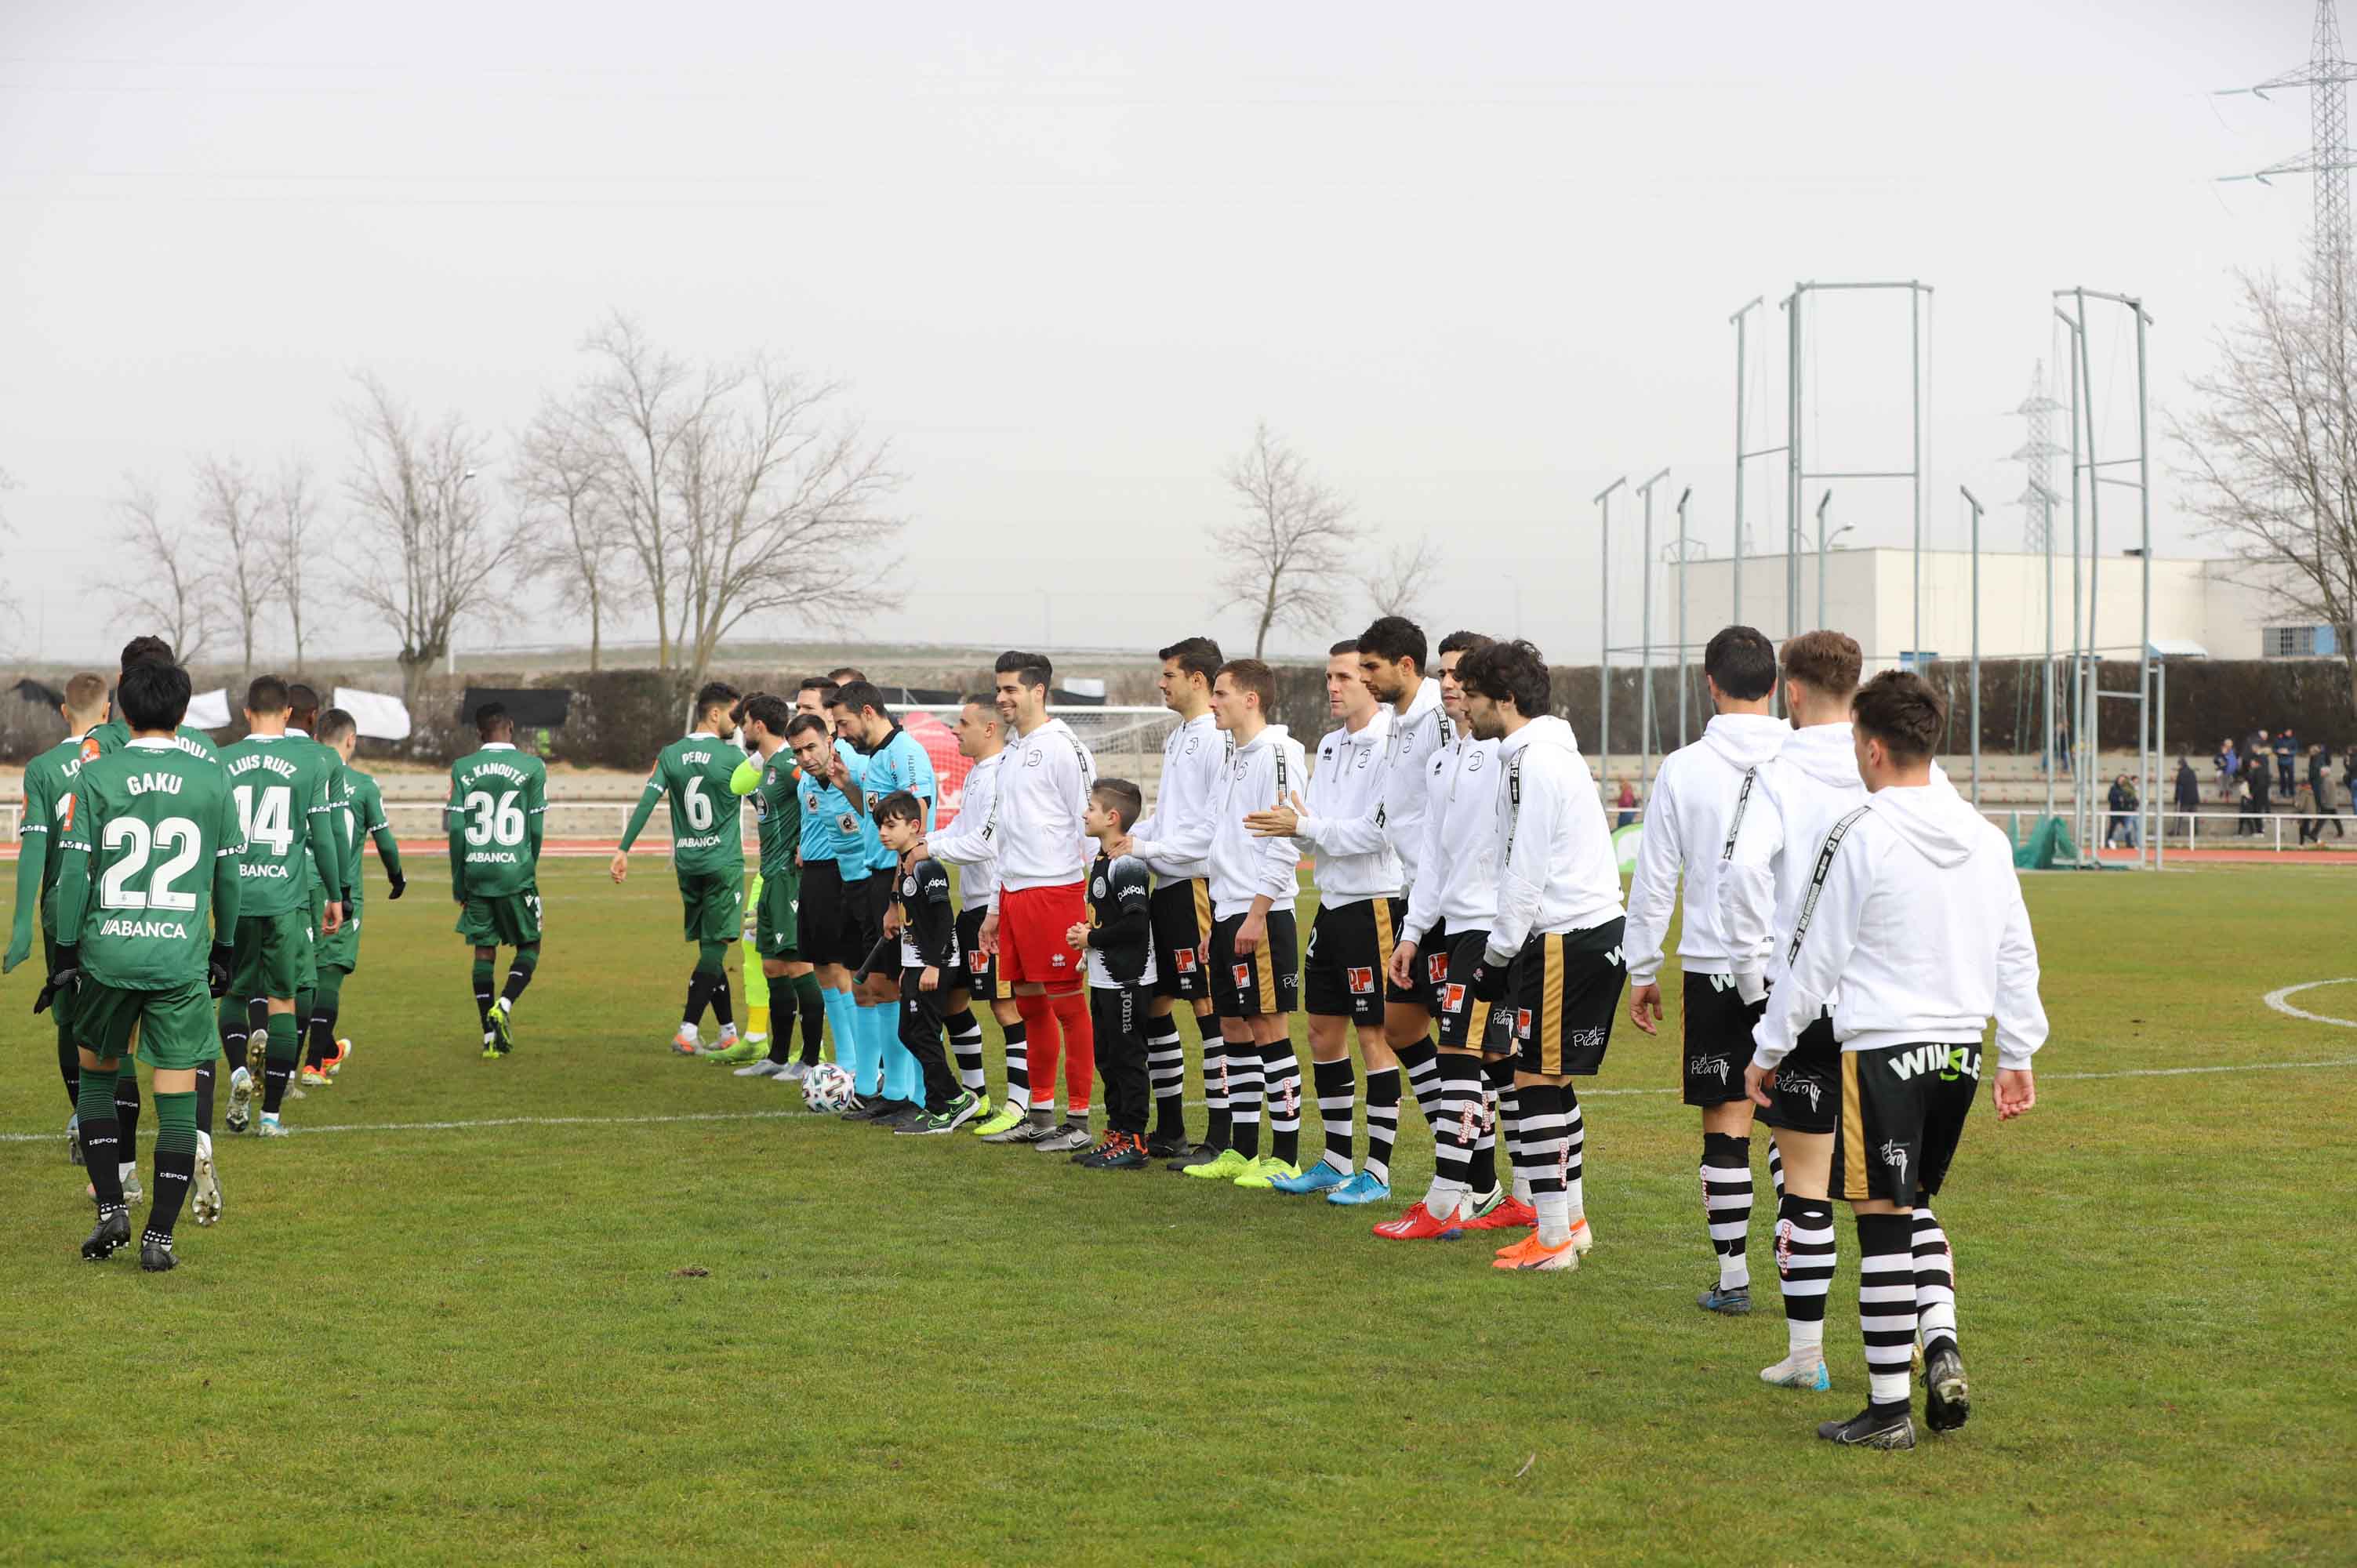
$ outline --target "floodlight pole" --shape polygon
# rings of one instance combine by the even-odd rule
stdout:
[[[1641,795],[1647,789],[1653,726],[1653,695],[1651,671],[1651,570],[1653,561],[1652,542],[1653,509],[1652,490],[1671,472],[1666,467],[1636,488],[1643,499],[1642,565],[1641,578],[1641,752],[1639,787]]]
[[[1981,779],[1980,560],[1980,528],[1983,508],[1968,488],[1960,485],[1960,492],[1971,510],[1971,641],[1970,645],[1971,693],[1971,759],[1970,777],[1973,803],[1977,810],[1981,800]]]
[[[1609,722],[1611,701],[1609,538],[1609,497],[1627,484],[1625,474],[1592,498],[1600,509],[1600,593],[1601,596],[1599,759],[1600,781],[1609,784]]]
[[[1764,295],[1749,302],[1729,318],[1737,332],[1736,364],[1735,505],[1733,517],[1732,593],[1730,624],[1742,624],[1742,568],[1744,556],[1745,465],[1750,456],[1768,455],[1749,453],[1746,448],[1747,318],[1749,312],[1764,305]]]
[[[2045,641],[2041,754],[2045,760],[2045,790],[2044,817],[2050,820],[2055,811],[2055,783],[2051,769],[2056,755],[2053,741],[2053,723],[2056,698],[2054,609],[2055,585],[2052,515],[2055,496],[2044,483],[2033,477],[2028,484],[2042,509],[2044,521],[2046,584]]]
[[[1677,637],[1679,650],[1679,737],[1681,750],[1688,744],[1688,717],[1690,703],[1689,648],[1687,620],[1687,563],[1689,552],[1689,538],[1686,529],[1686,512],[1692,491],[1690,486],[1684,489],[1675,505],[1678,526],[1678,599]]]
[[[1815,512],[1817,530],[1817,618],[1820,626],[1829,625],[1826,616],[1826,512],[1832,496],[1829,488],[1823,494]]]

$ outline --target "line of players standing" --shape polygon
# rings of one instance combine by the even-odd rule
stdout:
[[[1135,785],[1097,777],[1087,747],[1048,711],[1049,660],[1016,651],[997,660],[995,693],[963,705],[959,744],[975,764],[956,827],[932,836],[932,771],[876,690],[850,671],[735,710],[755,757],[731,774],[762,815],[764,889],[800,873],[799,910],[763,911],[763,969],[815,968],[851,1087],[845,1114],[911,1134],[974,1131],[1114,1170],[1161,1160],[1186,1176],[1363,1205],[1385,1200],[1404,1076],[1435,1136],[1435,1176],[1422,1198],[1372,1231],[1384,1240],[1452,1239],[1477,1230],[1529,1230],[1492,1259],[1509,1272],[1570,1271],[1595,1243],[1584,1206],[1584,1117],[1573,1081],[1600,1069],[1627,977],[1638,1027],[1658,1026],[1663,938],[1683,875],[1684,1098],[1703,1111],[1702,1207],[1719,1275],[1697,1305],[1727,1315],[1748,1312],[1751,1114],[1769,1124],[1789,1355],[1761,1377],[1798,1390],[1828,1389],[1822,1322],[1836,1257],[1831,1198],[1856,1212],[1870,1403],[1819,1435],[1850,1444],[1911,1446],[1910,1367],[1920,1348],[1932,1428],[1953,1431],[1968,1414],[1946,1238],[1931,1210],[1980,1079],[1985,1031],[1996,1017],[2001,1119],[2034,1104],[2029,1059],[2045,1037],[2035,952],[2005,836],[1959,799],[1932,761],[1947,718],[1940,695],[1913,673],[1889,671],[1860,689],[1858,645],[1835,631],[1793,637],[1781,650],[1787,722],[1771,717],[1779,652],[1751,628],[1722,630],[1704,659],[1717,714],[1699,742],[1664,760],[1624,919],[1617,861],[1592,773],[1558,717],[1537,649],[1460,631],[1442,640],[1435,674],[1420,628],[1387,617],[1330,653],[1329,734],[1315,766],[1272,713],[1274,673],[1198,637],[1163,650],[1162,693],[1175,714],[1155,811],[1141,818]],[[1286,1018],[1306,1004],[1323,1150],[1301,1164],[1302,1078]],[[987,1115],[976,999],[993,1006],[1006,1037],[1006,1101]],[[1189,1140],[1179,1020],[1193,1017],[1209,1116],[1203,1138]],[[795,1079],[817,1067],[819,1035],[807,1010],[800,1059],[780,1039],[743,1073]],[[1311,854],[1319,907],[1305,949],[1295,926],[1297,867]],[[1348,1050],[1354,1033],[1365,1065],[1366,1157],[1352,1161],[1361,1087]],[[1091,1136],[1091,1097],[1104,1067],[1110,1126]],[[952,920],[945,864],[963,867],[967,908]],[[1512,1185],[1498,1180],[1494,1146],[1505,1137]]]

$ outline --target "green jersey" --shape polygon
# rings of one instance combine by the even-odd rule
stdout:
[[[517,895],[533,887],[547,806],[545,767],[539,758],[519,751],[511,742],[491,742],[453,764],[446,811],[455,898]]]
[[[358,910],[364,896],[361,844],[372,840],[388,877],[403,875],[397,842],[387,822],[379,787],[372,777],[346,766],[339,774],[339,809],[351,907]]]
[[[95,759],[96,748],[82,738],[70,736],[33,758],[26,767],[22,784],[24,799],[19,826],[20,850],[16,874],[16,898],[9,942],[0,969],[12,970],[31,953],[36,909],[43,930],[54,930],[54,893],[63,858],[57,844],[62,814],[70,811],[76,778],[87,759]]]
[[[309,910],[313,864],[331,898],[340,899],[347,886],[331,790],[333,779],[324,749],[305,737],[253,734],[221,753],[245,845],[238,859],[242,914],[249,917]]]
[[[178,727],[172,745],[192,755],[220,761],[221,752],[205,732],[185,724]],[[110,755],[126,746],[131,738],[127,725],[120,718],[113,718],[94,727],[88,736],[98,743],[98,755]]]
[[[61,944],[79,946],[81,967],[94,982],[120,990],[156,990],[205,981],[211,945],[232,933],[243,894],[238,859],[242,823],[223,767],[188,753],[175,738],[137,739],[82,768],[66,811],[60,846],[64,860],[57,894],[58,933]]]
[[[762,877],[797,876],[794,859],[799,844],[802,818],[801,800],[796,772],[789,757],[773,757],[768,759],[749,758],[736,769],[729,783],[733,792],[750,797],[759,831],[759,873]]]
[[[328,800],[336,810],[336,826],[340,827],[344,792],[343,775],[345,767],[340,752],[336,748],[315,739],[307,732],[289,727],[286,733],[287,741],[299,745],[307,744],[316,749],[328,773]],[[346,831],[336,833],[339,858],[346,868],[348,882],[356,886],[359,880],[358,857],[350,846],[350,835]],[[324,891],[324,884],[315,861],[307,883],[308,891],[315,895]]]
[[[700,731],[668,746],[661,752],[619,844],[626,852],[643,828],[659,799],[669,796],[674,870],[693,874],[715,874],[742,869],[741,801],[729,789],[729,778],[746,756],[739,747]]]

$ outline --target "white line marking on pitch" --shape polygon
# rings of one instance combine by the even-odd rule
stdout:
[[[2290,1004],[2288,998],[2297,993],[2322,986],[2357,983],[2357,977],[2345,977],[2299,983],[2280,988],[2266,994],[2263,1001],[2272,1009],[2301,1019],[2338,1026],[2357,1028],[2357,1020],[2312,1013]]]
[[[614,1117],[523,1117],[383,1123],[354,1123],[296,1127],[291,1132],[301,1136],[329,1133],[460,1131],[505,1127],[629,1126],[806,1118],[807,1110],[780,1110]],[[2307,1061],[2194,1066],[2042,1074],[2042,1082],[2100,1080],[2136,1078],[2316,1069],[2357,1067],[2357,1057]],[[1683,1092],[1672,1088],[1624,1088],[1589,1090],[1581,1098],[1660,1096]],[[0,1133],[0,1144],[49,1142],[61,1135],[56,1132]],[[142,1139],[153,1139],[153,1129],[142,1128]],[[1200,1108],[1207,1102],[1189,1101],[1189,1108]]]

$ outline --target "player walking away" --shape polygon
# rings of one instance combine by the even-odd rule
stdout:
[[[1026,1029],[1010,989],[1002,981],[996,955],[982,948],[980,935],[996,882],[997,790],[1004,753],[1003,726],[993,698],[971,693],[963,699],[956,732],[960,753],[974,764],[965,777],[960,811],[950,829],[929,835],[930,853],[943,864],[960,868],[961,909],[956,932],[964,966],[952,981],[945,1019],[962,1087],[976,1094],[980,1106],[974,1124],[976,1133],[1004,1132],[1028,1118],[1029,1099]],[[1005,1101],[994,1114],[986,1093],[982,1028],[971,1007],[977,998],[986,1004],[999,1025],[1005,1040]]]
[[[909,792],[923,805],[922,829],[931,832],[938,790],[932,762],[921,744],[893,718],[881,691],[863,679],[845,682],[828,699],[830,715],[867,761],[861,787],[869,808],[894,793]],[[883,1096],[899,1120],[926,1101],[919,1058],[901,1047],[907,1013],[893,965],[887,963],[872,972],[859,998],[859,1007],[883,1065]],[[875,931],[884,931],[901,861],[880,839],[880,824],[870,823],[870,877],[866,886],[874,891],[869,915]]]
[[[1139,1169],[1150,1164],[1145,1136],[1150,1095],[1146,1026],[1155,974],[1150,872],[1134,851],[1128,832],[1143,808],[1143,793],[1133,781],[1103,778],[1092,788],[1083,822],[1100,848],[1091,866],[1088,886],[1090,918],[1067,931],[1068,944],[1084,958],[1099,1066],[1103,1069],[1109,1125],[1103,1141],[1073,1157],[1073,1163],[1088,1169]]]
[[[1513,1084],[1517,1169],[1528,1167],[1538,1226],[1533,1235],[1500,1251],[1493,1266],[1508,1270],[1570,1270],[1594,1243],[1583,1202],[1584,1121],[1570,1079],[1597,1073],[1606,1053],[1625,974],[1622,913],[1617,860],[1595,783],[1568,725],[1549,714],[1549,674],[1539,650],[1526,640],[1491,643],[1467,655],[1458,668],[1470,725],[1478,737],[1499,740],[1495,807],[1500,875],[1496,916],[1470,989],[1472,997],[1512,1009],[1516,1054]]]
[[[264,1026],[245,1033],[243,1063],[233,1071],[227,1124],[232,1133],[248,1130],[255,1084],[261,1085],[262,1114],[255,1131],[264,1137],[282,1136],[279,1112],[302,1055],[296,1001],[316,939],[309,876],[315,867],[324,891],[317,929],[331,938],[342,929],[347,886],[330,754],[307,738],[288,736],[289,696],[285,682],[267,674],[251,682],[244,706],[250,734],[221,753],[243,842],[235,860],[241,888],[233,988],[220,1013],[225,1040],[245,1018],[242,998],[265,998]]]
[[[170,643],[154,636],[141,636],[129,640],[121,651],[119,670],[125,672],[141,663],[175,664],[175,657]],[[126,745],[133,732],[118,712],[89,733],[88,738],[97,743],[97,755],[108,755]],[[173,743],[178,749],[219,762],[220,751],[207,733],[183,722],[175,729]]]
[[[668,798],[673,865],[683,906],[683,940],[697,946],[697,959],[688,982],[683,1021],[671,1044],[674,1054],[692,1057],[703,1050],[699,1023],[708,1005],[720,1027],[719,1052],[726,1055],[738,1041],[725,959],[729,946],[739,935],[745,892],[740,798],[729,786],[743,756],[732,740],[737,728],[729,716],[741,693],[726,682],[711,682],[696,692],[696,725],[686,736],[662,748],[609,865],[610,879],[619,886],[627,879],[629,853],[659,800]]]
[[[1212,1017],[1208,947],[1212,921],[1208,876],[1208,856],[1217,804],[1223,799],[1229,745],[1210,713],[1210,690],[1223,660],[1216,640],[1191,636],[1160,650],[1159,693],[1179,721],[1166,738],[1156,806],[1132,830],[1132,853],[1146,863],[1157,880],[1150,906],[1156,979],[1146,1027],[1148,1069],[1156,1107],[1155,1126],[1146,1146],[1152,1156],[1172,1161],[1174,1168],[1209,1162],[1231,1144],[1230,1114],[1224,1082],[1204,1068],[1219,1028]],[[1210,1110],[1204,1142],[1189,1146],[1184,1116],[1185,1056],[1177,1019],[1180,1001],[1192,1015],[1198,1067]]]
[[[1513,1171],[1516,1190],[1510,1197],[1499,1186],[1494,1158],[1501,1104],[1512,1107],[1513,1043],[1510,1013],[1471,994],[1496,910],[1499,847],[1495,820],[1498,741],[1476,736],[1466,721],[1459,671],[1463,659],[1492,639],[1459,629],[1440,643],[1438,680],[1454,736],[1426,765],[1428,789],[1419,862],[1426,871],[1415,886],[1389,974],[1395,994],[1409,993],[1438,1016],[1437,1068],[1443,1112],[1434,1121],[1435,1175],[1425,1197],[1400,1217],[1373,1227],[1376,1237],[1398,1240],[1454,1239],[1469,1230],[1529,1229],[1536,1224],[1527,1165]]]
[[[1383,805],[1392,717],[1361,680],[1357,639],[1331,647],[1325,679],[1329,712],[1342,725],[1321,739],[1305,796],[1298,789],[1276,807],[1247,814],[1245,826],[1257,836],[1289,836],[1314,857],[1318,904],[1305,957],[1303,987],[1313,1079],[1324,1136],[1324,1155],[1297,1176],[1276,1176],[1272,1186],[1283,1193],[1326,1192],[1332,1200],[1354,1203],[1389,1198],[1389,1158],[1396,1133],[1400,1086],[1397,1067],[1383,1039],[1384,986],[1394,935],[1405,912],[1401,865],[1389,844]],[[1354,1027],[1368,1067],[1368,1168],[1355,1171],[1352,1159],[1358,1090],[1349,1047]]]
[[[31,759],[24,769],[15,904],[11,930],[0,973],[11,972],[30,955],[37,924],[41,937],[46,975],[54,976],[57,967],[55,891],[63,859],[55,845],[71,819],[75,781],[84,763],[85,734],[106,721],[110,707],[105,679],[95,673],[79,673],[68,681],[59,711],[69,728],[66,737]],[[72,1027],[73,1000],[70,993],[58,993],[51,1002],[59,1065],[70,1107],[79,1105],[79,1052]],[[77,1117],[69,1115],[68,1155],[74,1165],[82,1162]],[[132,1148],[130,1134],[124,1133],[124,1148]],[[135,1124],[136,1101],[129,1120]],[[135,1179],[135,1161],[127,1164]]]
[[[1663,1015],[1659,977],[1663,942],[1684,872],[1684,916],[1677,952],[1682,971],[1683,1101],[1702,1111],[1703,1142],[1699,1177],[1706,1232],[1717,1255],[1717,1281],[1696,1299],[1703,1309],[1739,1316],[1750,1310],[1748,1237],[1753,1193],[1749,1137],[1753,1108],[1740,1078],[1758,1010],[1737,994],[1727,945],[1719,929],[1717,879],[1757,782],[1753,770],[1774,757],[1792,730],[1769,712],[1777,673],[1774,646],[1752,627],[1730,626],[1713,636],[1706,650],[1703,672],[1715,713],[1698,741],[1664,757],[1652,787],[1630,890],[1624,950],[1631,983],[1629,1016],[1641,1032],[1653,1036]]]
[[[535,880],[547,807],[545,767],[539,758],[520,751],[513,743],[514,724],[502,703],[488,703],[475,712],[480,748],[453,763],[447,810],[453,898],[461,907],[456,931],[473,947],[471,983],[483,1031],[483,1058],[502,1059],[515,1046],[512,1009],[532,979],[540,955],[544,913]],[[495,966],[500,946],[512,947],[513,956],[502,990],[493,994]]]
[[[1209,855],[1213,916],[1211,964],[1222,1047],[1205,1067],[1227,1085],[1232,1144],[1211,1161],[1183,1166],[1181,1176],[1268,1188],[1279,1176],[1297,1176],[1300,1068],[1288,1036],[1288,1016],[1297,1005],[1298,970],[1296,920],[1299,849],[1290,837],[1257,837],[1244,826],[1247,815],[1287,800],[1308,772],[1305,752],[1284,725],[1267,723],[1265,715],[1275,696],[1273,672],[1262,660],[1245,660],[1223,663],[1214,682],[1211,711],[1230,742],[1230,759]],[[1272,1152],[1262,1155],[1259,1136],[1264,1092],[1271,1107]]]
[[[1819,629],[1788,639],[1780,650],[1786,707],[1793,726],[1775,758],[1758,766],[1751,793],[1718,875],[1719,933],[1726,945],[1738,996],[1748,1008],[1760,1006],[1782,961],[1783,945],[1798,920],[1819,845],[1840,817],[1864,801],[1866,791],[1857,766],[1848,714],[1861,669],[1860,647],[1843,633]],[[1824,1013],[1802,1031],[1758,1120],[1773,1130],[1770,1169],[1778,1191],[1775,1254],[1788,1330],[1788,1355],[1760,1375],[1770,1383],[1817,1392],[1831,1387],[1823,1355],[1824,1316],[1837,1251],[1829,1186],[1840,1069],[1829,1002]]]
[[[728,784],[734,795],[751,797],[759,842],[759,890],[753,940],[759,972],[772,982],[783,981],[791,997],[765,1057],[738,1070],[741,1076],[780,1076],[797,1081],[804,1076],[804,1060],[815,1065],[823,1016],[812,964],[802,952],[799,922],[801,886],[796,851],[803,834],[801,795],[790,754],[781,756],[796,715],[781,698],[763,693],[744,701],[742,731],[754,754],[737,768]],[[794,1059],[791,1051],[792,1026],[799,1010],[803,1034],[805,1059]]]
[[[1086,919],[1085,876],[1092,856],[1082,821],[1095,776],[1093,758],[1069,726],[1047,712],[1053,666],[1044,655],[1008,650],[995,661],[995,687],[998,712],[1014,737],[998,774],[998,884],[980,939],[995,951],[1026,1026],[1031,1097],[1029,1118],[985,1141],[1031,1144],[1044,1152],[1078,1152],[1091,1146],[1088,1116],[1094,1079],[1094,1041],[1077,955],[1065,940],[1071,926]],[[1056,1069],[1060,1056],[1065,1067],[1066,1122],[1059,1127],[1054,1117]]]
[[[129,1217],[116,1155],[128,1148],[114,1117],[115,1082],[131,1050],[151,1065],[157,1128],[153,1204],[140,1240],[141,1267],[153,1273],[175,1267],[174,1229],[197,1173],[196,1069],[215,1049],[210,1000],[227,987],[242,890],[235,849],[242,828],[224,770],[176,744],[191,688],[186,671],[169,663],[141,663],[124,672],[118,693],[131,736],[122,749],[89,762],[80,772],[59,835],[62,861],[55,897],[58,966],[36,1009],[63,993],[74,993],[81,1127],[97,1206],[97,1225],[81,1248],[83,1259],[102,1262],[130,1241]]]
[[[943,1047],[945,1026],[941,1004],[960,964],[949,869],[927,852],[924,821],[930,803],[907,790],[897,790],[876,804],[875,818],[879,834],[900,858],[894,873],[899,979],[899,1040],[917,1066],[920,1079],[911,1108],[887,1122],[897,1134],[947,1135],[974,1119],[981,1107],[980,1096],[958,1083]]]
[[[288,684],[287,745],[312,746],[328,770],[328,798],[336,808],[328,825],[337,828],[338,853],[346,865],[350,883],[359,883],[358,858],[343,828],[344,760],[339,751],[317,739],[320,706],[317,690],[298,681]],[[298,957],[295,1015],[299,1052],[311,1035],[319,979],[319,955],[328,939],[324,916],[328,894],[315,865],[309,867],[307,881],[310,940]],[[339,938],[349,933],[351,920],[348,886]],[[289,1097],[302,1098],[300,1081],[289,1087]]]
[[[856,1093],[851,1110],[867,1109],[881,1059],[870,1058],[852,993],[851,973],[864,963],[878,935],[866,929],[869,867],[860,813],[853,806],[851,793],[857,793],[866,762],[847,741],[839,740],[822,713],[809,712],[809,704],[823,705],[823,692],[807,682],[797,697],[798,713],[788,725],[788,746],[794,759],[801,799],[802,902],[798,912],[802,955],[813,962],[825,1015],[835,1042],[836,1062],[851,1074]]]
[[[345,710],[331,707],[319,719],[316,738],[335,753],[342,766],[338,779],[339,809],[333,820],[341,832],[341,846],[349,880],[347,913],[340,930],[322,939],[317,953],[317,987],[312,1006],[306,1064],[297,1080],[305,1086],[322,1087],[330,1084],[351,1052],[351,1041],[336,1036],[342,986],[358,966],[364,894],[361,845],[372,841],[389,881],[388,900],[399,900],[406,887],[396,840],[387,822],[379,787],[371,777],[350,767],[358,741],[355,717]]]
[[[1931,765],[1947,717],[1943,697],[1915,672],[1880,673],[1858,692],[1854,708],[1856,760],[1869,798],[1836,820],[1813,857],[1801,916],[1783,942],[1786,964],[1756,1033],[1757,1048],[1745,1076],[1754,1101],[1763,1103],[1801,1035],[1831,1005],[1839,1041],[1840,1111],[1834,1139],[1834,1182],[1855,1216],[1860,1255],[1859,1312],[1869,1380],[1869,1404],[1852,1419],[1821,1423],[1820,1439],[1878,1448],[1913,1447],[1909,1360],[1922,1333],[1927,1423],[1935,1433],[1961,1428],[1969,1415],[1968,1388],[1957,1345],[1952,1272],[1944,1236],[1926,1250],[1927,1199],[1940,1191],[1982,1078],[1984,1035],[1994,1016],[1998,1060],[1993,1096],[2001,1121],[2034,1106],[2033,1058],[2047,1037],[2037,951],[2006,833],[1981,817]]]

